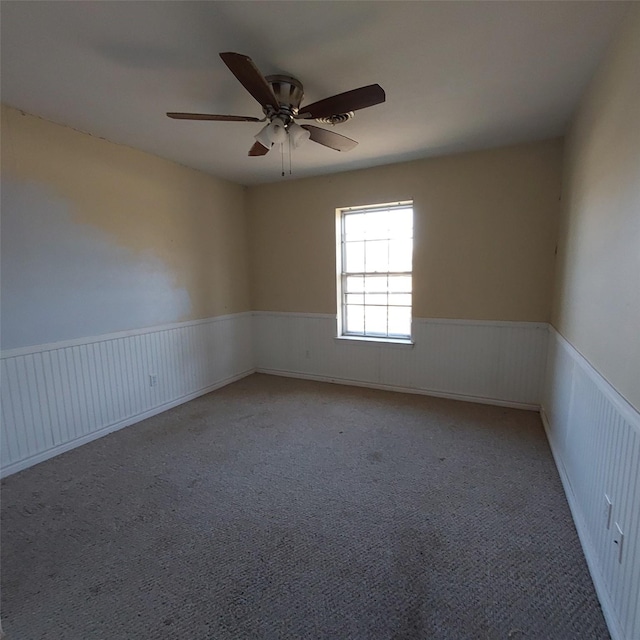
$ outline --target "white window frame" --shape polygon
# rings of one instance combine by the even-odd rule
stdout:
[[[337,278],[337,339],[370,342],[379,342],[404,345],[413,345],[413,292],[411,303],[411,322],[409,335],[402,335],[371,333],[364,332],[360,333],[346,331],[345,323],[346,311],[346,301],[345,282],[347,276],[370,274],[408,276],[413,280],[413,246],[412,250],[412,266],[411,271],[397,272],[371,272],[353,273],[344,271],[343,266],[346,262],[345,255],[345,234],[344,230],[345,218],[348,214],[364,213],[379,210],[392,211],[396,209],[405,209],[409,207],[413,210],[413,200],[407,200],[396,202],[370,205],[336,208],[336,256]]]

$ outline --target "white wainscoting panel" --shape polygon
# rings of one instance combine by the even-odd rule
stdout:
[[[261,372],[406,391],[538,410],[545,366],[548,331],[546,323],[500,322],[434,319],[413,319],[414,345],[336,339],[336,317],[331,315],[263,312],[254,312],[254,349],[256,369]]]
[[[596,588],[614,640],[640,640],[640,414],[619,395],[611,385],[562,337],[551,328],[546,381],[542,404],[542,416]],[[622,559],[619,563],[619,545],[614,542],[615,522],[620,524],[624,535]],[[611,523],[608,529],[605,493],[612,501]]]
[[[1,354],[1,396],[2,406],[1,453],[2,475],[5,476],[122,427],[131,424],[224,385],[253,371],[252,334],[252,318],[249,312],[197,321],[6,351]],[[149,375],[157,375],[157,385],[151,386]]]

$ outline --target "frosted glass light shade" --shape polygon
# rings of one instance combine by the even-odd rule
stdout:
[[[310,132],[301,126],[296,123],[292,122],[289,126],[289,134],[294,148],[298,148],[307,141],[310,137]]]
[[[279,118],[274,118],[267,128],[268,134],[273,144],[281,144],[285,142],[287,138],[287,131],[285,127],[285,123]]]
[[[271,122],[262,129],[255,137],[258,142],[267,148],[271,148],[272,144],[284,144],[287,140],[287,130],[284,121],[279,118],[274,118]],[[305,131],[300,126],[299,128]]]
[[[255,137],[256,141],[263,145],[265,148],[270,149],[272,145],[272,142],[269,134],[268,129],[270,125],[267,125],[261,129],[259,133]]]

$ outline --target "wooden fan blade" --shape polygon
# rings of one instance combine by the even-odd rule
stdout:
[[[167,116],[174,119],[196,120],[219,121],[239,122],[243,121],[252,122],[260,122],[263,121],[255,117],[243,116],[226,115],[206,114],[187,113],[175,112],[167,112]]]
[[[298,118],[323,118],[369,107],[384,102],[386,98],[384,90],[377,84],[373,84],[333,96],[300,108]]]
[[[268,153],[270,149],[266,147],[259,142],[256,141],[249,151],[248,156],[262,156]]]
[[[345,152],[357,147],[358,142],[347,137],[328,130],[311,125],[300,125],[305,129],[310,132],[310,139],[313,141],[338,151]]]
[[[249,57],[242,54],[229,52],[219,54],[222,59],[235,76],[245,88],[263,107],[270,106],[277,109],[279,105],[278,101],[271,87],[262,74]]]

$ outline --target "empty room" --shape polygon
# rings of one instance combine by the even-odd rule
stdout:
[[[1,45],[1,584],[0,637],[10,640],[194,639],[213,640],[640,640],[640,3],[615,1],[537,2],[272,1],[220,2],[4,2],[0,4]]]

